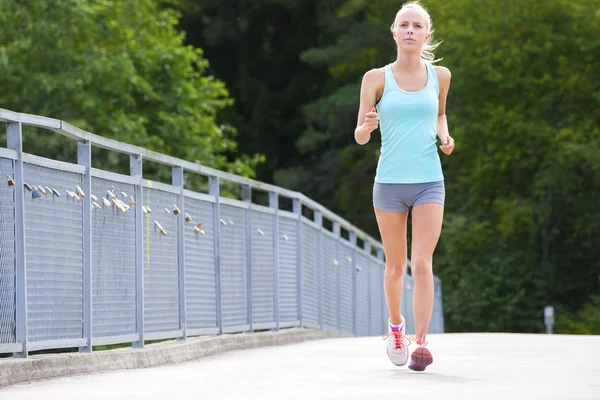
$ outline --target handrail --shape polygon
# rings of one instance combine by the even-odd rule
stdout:
[[[94,146],[121,153],[140,156],[144,159],[172,167],[181,167],[183,170],[207,176],[215,177],[243,185],[247,185],[258,190],[276,193],[287,198],[299,200],[306,207],[314,211],[319,211],[323,217],[337,223],[343,228],[356,234],[357,238],[369,243],[375,249],[383,250],[382,244],[377,240],[348,221],[302,193],[298,192],[219,170],[129,144],[124,143],[94,134],[57,119],[32,114],[22,113],[0,108],[0,120],[6,122],[19,122],[25,125],[51,130],[73,140],[88,141]]]

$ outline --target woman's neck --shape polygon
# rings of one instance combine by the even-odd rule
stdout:
[[[399,70],[410,73],[411,72],[416,72],[421,70],[423,63],[421,59],[420,54],[417,53],[411,54],[400,53],[398,50],[397,58],[394,63]]]

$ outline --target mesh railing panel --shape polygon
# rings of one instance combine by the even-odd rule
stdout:
[[[369,323],[370,313],[369,304],[370,300],[369,285],[369,277],[370,271],[368,257],[357,251],[356,262],[356,266],[358,270],[356,273],[356,318],[356,336],[365,336],[369,335]]]
[[[352,246],[348,243],[342,240],[341,240],[338,246],[339,250],[339,258],[340,294],[339,298],[340,328],[343,333],[352,335],[353,331],[353,277],[354,272],[353,268],[352,251]]]
[[[93,326],[92,333],[94,337],[114,336],[135,333],[137,324],[136,315],[136,244],[135,240],[136,230],[135,206],[130,204],[131,196],[136,202],[134,186],[99,178],[92,178],[92,194],[98,199],[93,201],[101,207],[92,209],[92,320]],[[130,207],[126,212],[120,211],[112,202],[113,195]],[[104,199],[108,200],[110,205],[105,204]]]
[[[273,254],[274,244],[273,239],[274,215],[256,211],[251,211],[251,253],[252,275],[252,319],[253,323],[265,323],[274,322],[274,259]]]
[[[161,332],[178,330],[180,326],[179,307],[179,289],[177,220],[178,216],[173,213],[174,206],[177,202],[177,195],[161,190],[143,188],[144,205],[150,207],[151,212],[143,215],[144,237],[143,245],[144,259],[144,326],[145,332]],[[165,235],[161,232],[160,228],[164,229]],[[154,222],[158,222],[159,226]]]
[[[402,304],[401,310],[404,316],[408,315],[412,315],[413,305],[414,282],[412,277],[405,274],[403,281]],[[406,318],[406,334],[414,334],[414,322],[413,318]],[[384,310],[384,314],[388,311]]]
[[[369,272],[371,276],[371,284],[370,288],[371,294],[371,313],[370,324],[372,328],[372,334],[375,335],[383,334],[384,318],[384,312],[383,307],[385,303],[385,299],[383,283],[383,268],[380,262],[371,259],[369,265]]]
[[[293,322],[297,320],[297,276],[298,272],[297,263],[297,226],[298,222],[284,217],[279,217],[279,304],[280,322]]]
[[[334,237],[326,231],[323,231],[322,244],[323,289],[322,293],[323,299],[323,323],[325,328],[333,330],[337,330],[337,318],[338,314],[337,309],[337,270],[339,267],[339,260],[336,255],[336,241]]]
[[[435,280],[434,293],[434,303],[431,321],[429,328],[429,332],[443,332],[444,328],[443,309],[442,289],[441,285],[440,280],[436,278]]]
[[[24,181],[32,186],[40,186],[47,192],[36,199],[31,195],[35,192],[25,192],[24,206],[25,210],[25,248],[27,268],[27,306],[28,340],[33,341],[76,338],[81,338],[83,334],[83,202],[68,195],[66,191],[76,192],[76,185],[82,186],[82,175],[24,163]],[[60,197],[53,194],[51,190],[56,190]]]
[[[221,211],[220,240],[222,310],[222,322],[225,327],[234,327],[248,324],[247,277],[246,210],[229,205],[222,204]]]
[[[8,176],[14,177],[14,168],[12,160],[0,158],[0,344],[15,343],[15,224],[15,186],[9,186],[8,181]]]
[[[192,219],[184,225],[185,244],[186,298],[186,319],[188,328],[213,328],[217,326],[216,282],[214,245],[215,233],[213,219],[214,203],[185,197],[185,212]]]
[[[303,322],[314,325],[319,324],[319,310],[320,306],[319,299],[319,274],[317,266],[318,261],[318,229],[312,226],[302,222],[301,229],[302,241],[301,256],[302,272],[301,279],[302,279],[301,286],[302,318]]]

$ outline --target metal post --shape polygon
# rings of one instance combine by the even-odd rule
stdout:
[[[351,231],[349,235],[350,242],[352,246],[352,251],[351,255],[352,261],[350,266],[352,273],[352,332],[355,337],[357,334],[357,320],[356,316],[357,308],[357,275],[358,271],[356,271],[356,255],[357,237],[355,231]]]
[[[269,192],[269,207],[274,208],[275,212],[274,216],[273,233],[273,267],[274,275],[273,273],[274,285],[274,316],[276,325],[275,329],[277,332],[280,328],[279,296],[279,198],[277,192]]]
[[[368,319],[368,335],[371,336],[375,334],[375,332],[373,329],[373,323],[372,302],[372,298],[374,294],[372,291],[372,284],[371,257],[371,243],[365,240],[364,245],[364,250],[368,255],[367,259],[369,264],[365,268],[367,275],[367,288],[368,297],[367,295]],[[377,292],[380,293],[383,291],[383,288]]]
[[[338,263],[336,267],[336,297],[336,328],[338,332],[341,332],[341,264],[339,263],[340,259],[340,250],[341,230],[339,222],[333,222],[333,233],[336,239],[335,246],[335,254],[334,256]]]
[[[317,271],[317,277],[318,285],[317,283],[318,295],[318,315],[319,325],[321,329],[324,329],[324,322],[323,285],[323,280],[324,278],[322,257],[323,249],[322,240],[323,236],[322,229],[322,215],[320,211],[314,211],[314,221],[317,225],[318,229],[317,238],[317,263],[316,267]]]
[[[302,215],[302,205],[300,199],[293,199],[293,212],[297,215],[296,236],[296,277],[297,281],[296,283],[297,295],[297,318],[299,326],[303,326],[302,291],[302,259],[301,255],[302,251],[302,223],[301,219]]]
[[[249,331],[253,332],[254,329],[253,324],[253,300],[252,296],[253,292],[252,267],[252,212],[251,208],[252,198],[252,189],[250,185],[241,185],[241,193],[242,201],[249,203],[245,213],[246,227],[246,256],[247,264],[246,268],[247,272],[247,320],[249,327]]]
[[[544,309],[544,321],[546,326],[546,330],[547,334],[552,334],[553,332],[554,318],[554,307],[552,306],[546,306]]]
[[[183,192],[184,188],[184,175],[183,168],[175,166],[172,169],[172,185],[178,188],[179,192],[177,198],[177,206],[180,212],[177,216],[177,246],[178,250],[179,302],[179,312],[180,328],[182,331],[182,337],[177,339],[184,341],[187,340],[186,300],[186,287],[185,254],[185,241],[184,226],[185,222],[183,218],[185,205]]]
[[[22,345],[22,351],[13,353],[14,358],[27,358],[28,354],[27,292],[25,244],[26,242],[24,222],[24,184],[23,175],[24,171],[22,157],[23,153],[22,144],[22,127],[20,122],[7,122],[7,147],[17,152],[17,159],[14,163],[15,199],[15,279],[16,301],[15,320],[16,324],[15,329],[15,340]]]
[[[91,143],[88,141],[78,141],[78,164],[85,166],[85,171],[83,179],[83,191],[85,195],[83,199],[83,263],[83,336],[87,341],[87,346],[78,348],[80,352],[88,353],[92,353],[92,339],[93,335],[92,328],[92,234],[92,223],[91,219],[92,209],[92,202],[91,195],[92,191],[91,162]]]
[[[213,208],[213,219],[214,241],[215,272],[216,300],[216,308],[217,326],[221,335],[223,332],[222,303],[221,283],[220,252],[220,184],[219,177],[213,176],[209,176],[209,194],[215,197],[215,202]]]
[[[388,324],[387,319],[385,316],[386,312],[387,304],[385,296],[385,292],[382,284],[381,290],[382,316],[382,333],[383,333],[387,332],[388,328]],[[384,253],[383,249],[380,247],[378,248],[377,249],[377,259],[381,261],[384,261]],[[384,267],[384,271],[382,272],[382,276],[384,276],[385,268],[385,264]]]
[[[139,178],[135,186],[135,248],[136,270],[136,311],[137,317],[136,321],[139,340],[133,343],[133,348],[143,348],[145,343],[144,336],[144,270],[143,247],[143,213],[142,209],[143,205],[142,170],[142,155],[130,154],[130,175]]]

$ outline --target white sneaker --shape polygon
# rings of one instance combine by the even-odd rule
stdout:
[[[394,328],[388,319],[388,333],[383,336],[383,340],[387,340],[387,355],[392,363],[397,366],[404,366],[408,361],[410,340],[404,335],[405,331],[405,321],[403,317],[402,323],[398,326]]]

